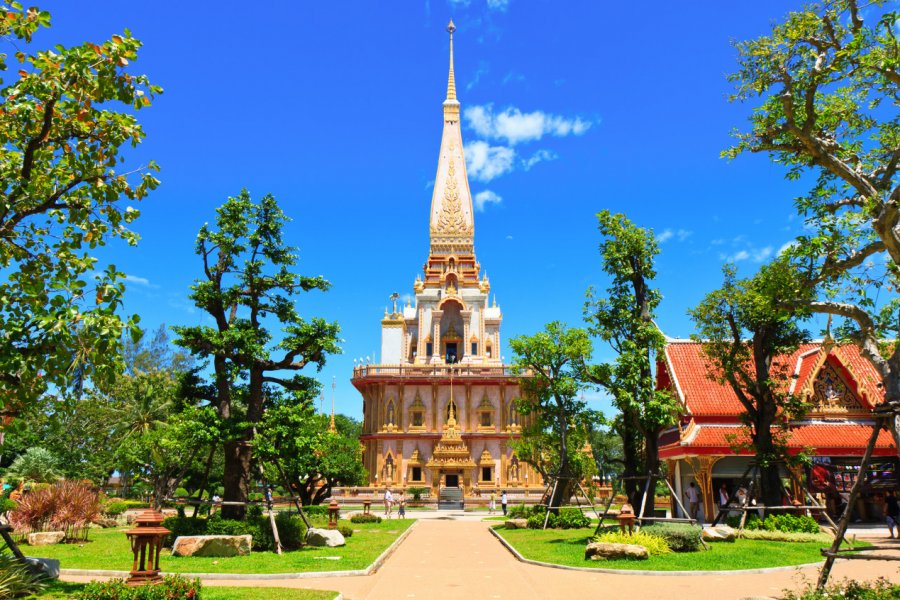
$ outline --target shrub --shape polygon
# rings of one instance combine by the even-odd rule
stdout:
[[[800,516],[789,514],[770,514],[762,521],[754,521],[752,529],[763,529],[767,531],[779,531],[785,533],[819,533],[820,529],[818,524],[813,518],[804,515]]]
[[[308,505],[302,507],[305,514],[309,517],[327,516],[327,506],[323,505]]]
[[[201,600],[201,583],[199,579],[192,580],[179,576],[165,576],[161,584],[130,587],[121,579],[115,579],[103,582],[94,581],[86,585],[84,589],[74,597],[78,600],[165,600],[176,599]]]
[[[124,500],[128,510],[129,509],[145,509],[150,507],[149,503],[143,501],[137,500]]]
[[[850,580],[845,580],[829,586],[824,590],[817,590],[814,584],[809,584],[807,588],[799,592],[785,590],[785,594],[780,600],[822,600],[834,598],[841,598],[845,600],[894,600],[900,596],[900,585],[893,584],[883,578],[870,582]]]
[[[128,508],[128,506],[126,502],[118,500],[114,500],[109,502],[104,506],[103,511],[104,514],[111,517],[116,517],[124,513]]]
[[[100,516],[101,509],[98,494],[86,483],[74,481],[62,481],[54,485],[22,495],[14,511],[10,513],[9,522],[15,529],[34,532],[53,530],[64,531],[68,540],[87,540],[89,525]]]
[[[348,538],[352,537],[353,533],[353,529],[350,527],[346,525],[339,525],[338,529],[341,534],[346,538]]]
[[[698,551],[701,546],[701,540],[702,528],[694,525],[675,523],[658,523],[641,528],[641,531],[664,539],[672,551],[677,552],[691,552]]]
[[[647,533],[646,528],[641,530],[630,535],[616,530],[612,530],[601,534],[594,537],[591,541],[621,544],[634,544],[642,546],[646,548],[651,556],[661,556],[672,552],[665,539],[661,537]]]
[[[413,501],[419,501],[423,498],[421,497],[428,492],[428,488],[422,487],[411,487],[406,490],[411,496]]]
[[[382,519],[379,515],[358,513],[350,516],[350,521],[353,523],[381,523]]]
[[[834,536],[827,533],[799,533],[763,530],[752,530],[744,529],[740,534],[741,538],[752,540],[758,540],[801,543],[806,542],[818,542],[828,544],[834,540]]]
[[[591,526],[590,518],[586,516],[578,509],[573,509],[561,509],[559,514],[558,527],[562,529],[568,529],[587,528]]]
[[[527,527],[530,529],[541,529],[544,527],[545,519],[545,514],[541,512],[541,513],[536,512],[527,518]],[[551,512],[546,520],[547,524],[547,528],[554,529],[559,526],[559,517]]]
[[[248,494],[248,500],[251,502],[261,502],[264,500],[264,496],[262,493],[258,492],[252,492]]]
[[[177,487],[173,493],[173,497],[178,498],[182,498],[189,497],[190,495],[186,488],[182,487]]]
[[[163,521],[162,526],[168,529],[170,533],[166,540],[166,545],[172,545],[176,537],[183,536],[206,535],[206,520],[201,518],[175,517],[168,517]]]
[[[508,517],[511,519],[525,518],[526,519],[530,517],[533,513],[533,508],[527,507],[523,502],[522,504],[513,506],[508,508]]]
[[[35,570],[24,565],[12,556],[0,553],[0,599],[15,598],[23,596],[36,595],[43,591],[47,584],[47,579],[43,572]]]
[[[275,519],[282,547],[289,550],[299,549],[304,543],[307,529],[303,521],[298,515],[294,515],[288,512],[282,512],[277,514]]]
[[[17,507],[17,502],[8,498],[0,498],[0,514],[15,510]]]
[[[6,473],[7,478],[33,482],[52,483],[61,478],[58,459],[48,450],[38,447],[31,447],[13,461]]]

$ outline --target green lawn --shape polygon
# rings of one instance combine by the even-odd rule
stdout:
[[[204,586],[202,590],[202,600],[331,600],[337,596],[338,592],[330,591],[278,588],[266,588],[220,587]],[[49,590],[39,596],[33,596],[29,598],[54,599],[65,599],[70,598],[84,587],[84,584],[55,582]]]
[[[497,526],[493,528],[524,557],[531,560],[577,567],[638,570],[679,571],[710,571],[751,569],[782,566],[790,566],[818,562],[822,560],[820,549],[823,545],[817,542],[809,543],[777,542],[740,539],[733,543],[709,543],[710,550],[690,553],[674,553],[638,561],[623,560],[607,561],[591,561],[584,558],[585,547],[592,535],[593,530],[508,530]],[[860,548],[869,544],[856,543]]]
[[[347,539],[346,546],[335,548],[306,548],[279,556],[271,552],[255,552],[248,556],[227,558],[171,557],[169,550],[163,550],[160,566],[163,571],[175,573],[282,573],[365,569],[413,523],[412,519],[391,519],[378,524],[353,524],[348,521],[341,521],[341,525],[348,525],[354,529],[354,535]],[[130,571],[132,564],[131,551],[124,532],[125,528],[91,530],[89,543],[83,544],[66,544],[33,548],[23,544],[22,549],[26,555],[60,559],[62,568],[115,570]]]

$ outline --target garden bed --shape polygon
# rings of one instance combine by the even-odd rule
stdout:
[[[585,547],[594,535],[592,530],[507,530],[500,526],[493,526],[494,530],[527,560],[581,568],[662,571],[722,571],[794,566],[822,562],[820,550],[824,545],[820,542],[780,542],[740,539],[732,543],[712,543],[709,550],[684,553],[673,553],[638,561],[626,560],[591,561],[584,558]],[[871,544],[859,542],[855,546],[862,548]]]
[[[249,555],[225,558],[197,557],[172,557],[169,549],[163,550],[160,563],[161,570],[168,573],[210,573],[265,574],[358,570],[367,568],[404,532],[414,523],[413,519],[391,519],[380,523],[356,524],[341,520],[339,524],[351,527],[354,533],[345,546],[335,548],[321,547],[307,547],[280,555],[269,552],[254,552]],[[78,569],[128,571],[132,564],[130,547],[124,532],[126,528],[91,530],[89,544],[68,544],[35,548],[23,545],[22,550],[27,555],[59,559],[63,569]]]
[[[206,585],[202,591],[202,600],[332,600],[338,597],[338,592],[317,590],[278,588],[217,587]],[[85,584],[55,582],[45,593],[29,598],[54,599],[67,599],[84,588]]]

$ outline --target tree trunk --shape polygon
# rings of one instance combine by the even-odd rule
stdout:
[[[623,409],[622,418],[622,426],[620,432],[623,442],[623,477],[631,477],[640,476],[642,469],[641,462],[642,452],[641,436],[636,426],[637,417],[633,411]],[[624,492],[632,506],[639,506],[643,489],[640,481],[633,479],[624,479]]]
[[[658,436],[654,433],[644,437],[645,444],[644,457],[644,475],[657,475],[659,470],[658,441]],[[654,511],[655,491],[656,478],[651,484],[648,494],[644,512],[643,516],[652,516]],[[639,510],[639,505],[632,504],[636,510]],[[644,494],[642,489],[641,494]]]
[[[782,505],[782,495],[779,462],[771,429],[774,422],[774,402],[770,411],[767,407],[761,407],[755,428],[754,442],[760,479],[760,497],[761,503],[767,506],[777,506]]]
[[[246,440],[235,440],[224,443],[224,502],[242,502],[246,503],[249,499],[249,485],[251,473],[251,447]],[[223,505],[221,513],[223,518],[243,520],[246,514],[246,506]]]

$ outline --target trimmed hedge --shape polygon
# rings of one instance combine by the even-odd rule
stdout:
[[[558,514],[551,513],[547,522],[547,529],[573,529],[590,527],[591,523],[589,518],[576,508],[561,508]],[[533,529],[543,529],[546,514],[543,507],[535,507],[530,511],[531,515],[527,517],[528,528]],[[514,518],[523,518],[521,517],[511,517]]]
[[[84,589],[75,595],[76,600],[170,600],[174,599],[201,600],[201,583],[199,579],[191,580],[177,575],[164,577],[161,583],[154,585],[147,585],[131,587],[126,585],[124,579],[115,579],[101,582],[96,580],[86,585]]]
[[[811,517],[804,515],[800,516],[789,514],[770,514],[761,520],[755,515],[756,518],[748,518],[744,529],[755,530],[778,531],[784,533],[819,533],[820,529],[818,523]]]
[[[372,514],[356,513],[349,518],[352,523],[381,523],[382,519],[380,516]]]
[[[107,515],[111,517],[116,517],[124,513],[128,509],[128,505],[126,502],[119,500],[114,500],[109,502],[104,506],[102,510],[103,514]]]
[[[233,536],[252,535],[252,549],[258,551],[271,551],[275,548],[274,538],[268,518],[263,516],[249,517],[244,521],[225,519],[216,514],[207,519],[188,517],[170,517],[164,520],[163,526],[171,531],[166,543],[170,545],[174,543],[175,538],[180,536],[223,535]],[[305,540],[306,528],[299,516],[286,512],[281,512],[276,515],[276,524],[282,546],[290,550],[300,548]]]
[[[702,544],[701,539],[702,531],[702,527],[687,524],[675,523],[658,523],[641,528],[642,532],[659,537],[665,540],[670,549],[676,552],[694,552],[699,550]]]

